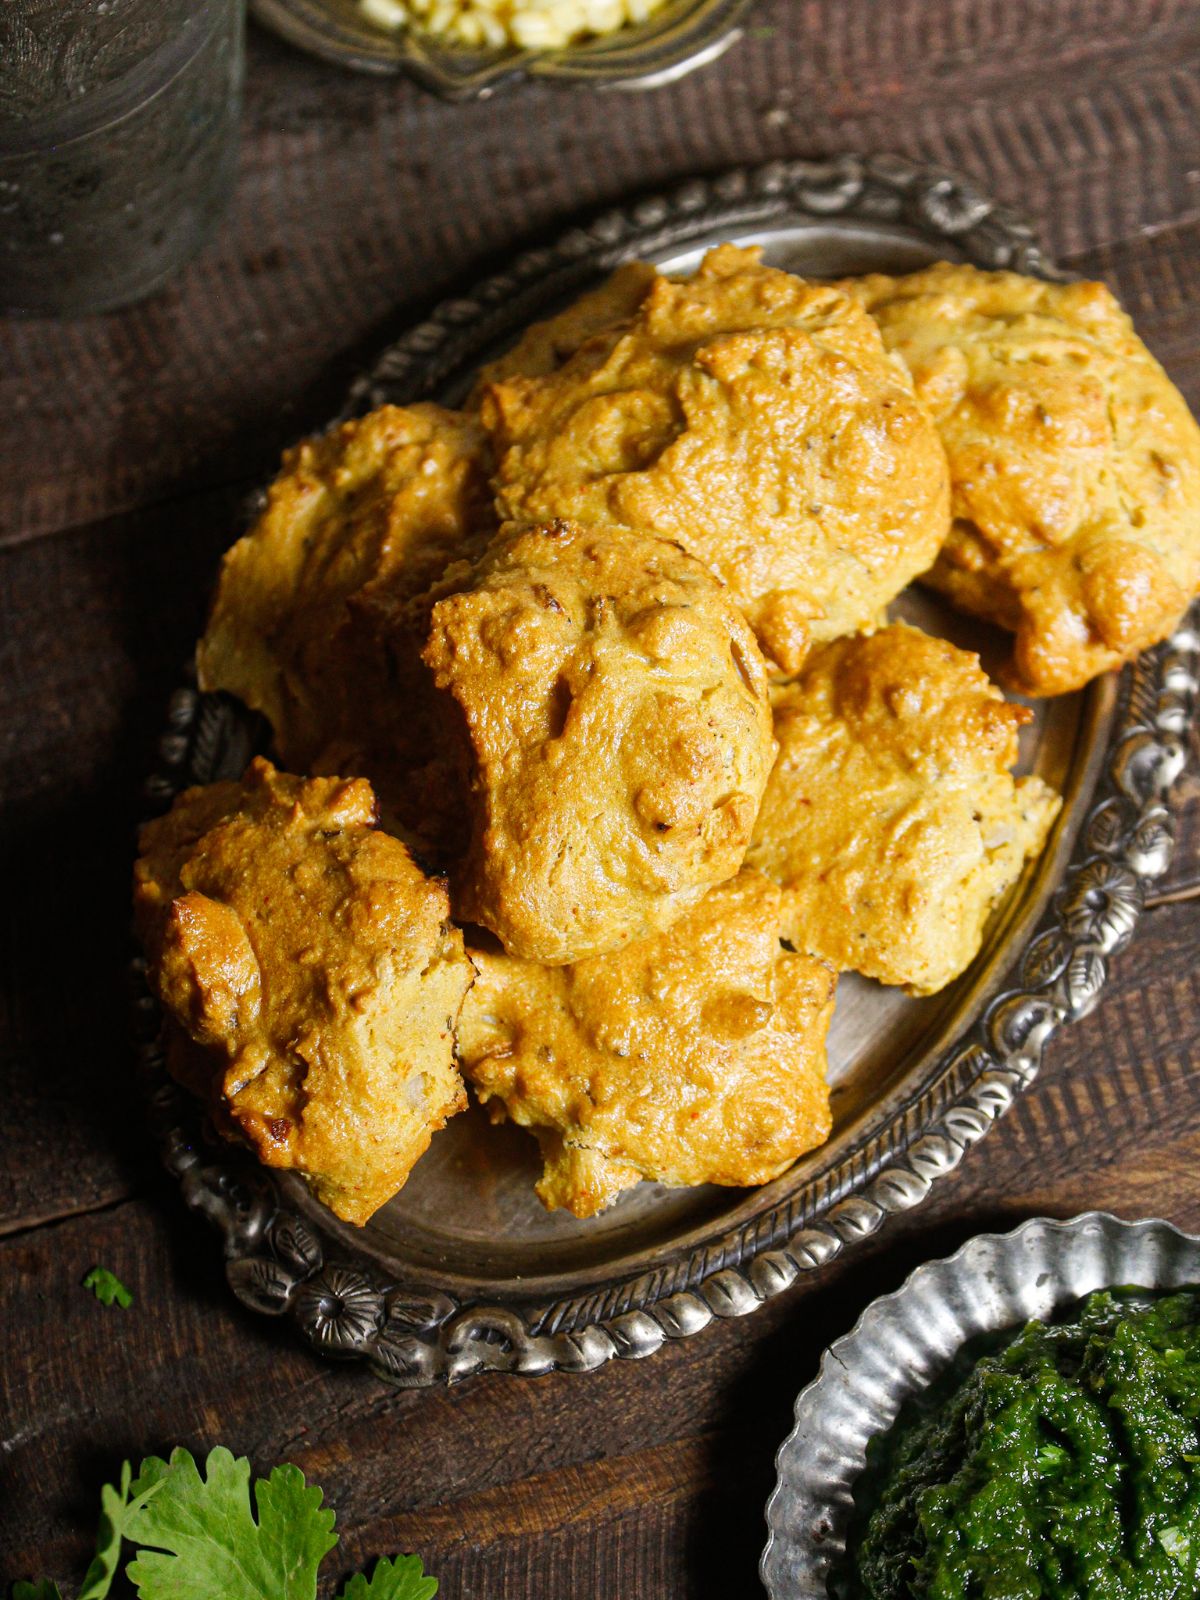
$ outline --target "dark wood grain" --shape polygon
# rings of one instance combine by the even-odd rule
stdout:
[[[338,74],[260,36],[253,37],[239,183],[224,232],[161,296],[127,313],[66,323],[12,322],[0,331],[0,415],[20,421],[0,434],[0,538],[17,541],[267,468],[281,440],[327,415],[359,353],[379,340],[397,316],[472,278],[503,249],[637,190],[739,162],[847,149],[900,151],[960,167],[1039,218],[1053,251],[1069,257],[1200,217],[1200,160],[1193,131],[1200,111],[1200,12],[1181,0],[1028,0],[1017,6],[970,0],[759,0],[745,40],[714,69],[649,96],[573,95],[545,88],[448,111],[411,84]]]
[[[180,675],[201,621],[216,562],[234,517],[234,497],[217,493],[0,552],[0,789],[4,802],[0,934],[6,1137],[0,1141],[0,1234],[123,1198],[130,1193],[135,1165],[146,1160],[145,1143],[129,1087],[126,994],[128,884],[142,777],[147,770],[168,694]]]
[[[919,1260],[949,1251],[980,1227],[1008,1226],[1031,1214],[1069,1215],[1095,1206],[1131,1216],[1154,1213],[1200,1229],[1200,1194],[1191,1178],[1200,1141],[1200,980],[1191,963],[1197,923],[1191,906],[1153,911],[1140,938],[1117,961],[1104,1009],[1058,1040],[1037,1086],[924,1207],[863,1244],[838,1267],[743,1322],[717,1324],[689,1343],[666,1346],[649,1364],[615,1363],[585,1378],[478,1379],[448,1391],[399,1394],[359,1372],[324,1366],[230,1302],[210,1239],[157,1181],[139,1198],[0,1243],[0,1277],[36,1361],[6,1361],[0,1373],[0,1504],[5,1505],[4,1565],[15,1573],[41,1567],[60,1577],[81,1569],[86,1559],[88,1490],[129,1455],[182,1443],[197,1451],[225,1441],[263,1466],[289,1458],[327,1487],[346,1535],[340,1558],[352,1566],[383,1550],[418,1548],[455,1597],[543,1600],[546,1595],[725,1595],[750,1591],[774,1451],[786,1431],[793,1393],[812,1375],[822,1345],[848,1328],[869,1298],[895,1287]],[[78,1285],[95,1261],[112,1266],[136,1294],[130,1312],[100,1308]]]
[[[745,160],[888,148],[960,166],[1035,215],[1054,249],[1077,270],[1109,279],[1194,405],[1200,398],[1200,6],[1189,0],[761,0],[742,44],[712,70],[659,93],[621,98],[534,90],[479,106],[443,107],[409,85],[339,75],[257,34],[252,42],[241,172],[227,223],[207,252],[155,301],[103,319],[0,324],[0,789],[4,808],[0,1020],[5,1092],[0,1184],[0,1578],[47,1574],[74,1588],[86,1562],[98,1487],[126,1455],[224,1442],[263,1469],[289,1458],[326,1487],[344,1533],[330,1575],[397,1548],[419,1549],[454,1600],[752,1595],[773,1455],[823,1345],[922,1259],[951,1250],[977,1228],[1098,1206],[1200,1226],[1199,898],[1168,900],[1149,912],[1094,1016],[1056,1038],[1037,1086],[925,1206],[748,1321],[721,1324],[640,1364],[616,1363],[586,1378],[482,1379],[449,1391],[397,1394],[358,1371],[325,1366],[230,1300],[214,1241],[158,1173],[142,1132],[123,1025],[127,872],[139,788],[165,699],[199,625],[216,556],[232,532],[241,490],[268,468],[281,441],[327,415],[351,371],[406,315],[525,244],[636,190]],[[1200,778],[1180,785],[1178,858],[1160,894],[1188,896],[1200,885]],[[135,1291],[132,1310],[102,1309],[79,1285],[95,1262],[111,1266]]]

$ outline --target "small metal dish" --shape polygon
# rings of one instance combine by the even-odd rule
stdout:
[[[717,59],[741,37],[740,19],[751,0],[672,0],[646,22],[596,39],[553,50],[470,50],[445,44],[419,31],[393,31],[372,23],[354,0],[250,0],[254,18],[296,46],[347,68],[380,75],[406,74],[446,100],[479,99],[528,79],[611,89],[651,89],[670,83]]]
[[[827,1600],[829,1574],[844,1552],[855,1483],[865,1467],[868,1440],[889,1428],[904,1402],[934,1382],[969,1339],[1020,1326],[1033,1317],[1045,1319],[1097,1289],[1124,1285],[1163,1290],[1200,1282],[1200,1240],[1157,1218],[1126,1222],[1105,1213],[1090,1213],[1062,1222],[1037,1217],[1009,1233],[977,1235],[949,1258],[919,1266],[898,1290],[871,1303],[852,1331],[827,1348],[817,1377],[796,1399],[794,1428],[777,1455],[778,1480],[765,1509],[769,1535],[759,1570],[770,1600]]]

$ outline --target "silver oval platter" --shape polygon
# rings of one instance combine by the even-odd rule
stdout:
[[[770,1600],[827,1600],[829,1575],[844,1551],[855,1485],[865,1466],[868,1440],[888,1430],[903,1404],[942,1374],[960,1349],[978,1335],[1018,1328],[1031,1318],[1049,1319],[1095,1289],[1122,1286],[1166,1290],[1200,1282],[1200,1240],[1156,1218],[1127,1223],[1104,1213],[1090,1213],[1065,1222],[1036,1218],[1005,1234],[976,1236],[951,1257],[920,1266],[896,1292],[872,1302],[853,1330],[827,1349],[817,1378],[797,1397],[794,1428],[777,1455],[778,1482],[767,1504],[768,1540],[759,1569]]]
[[[166,1075],[158,1040],[160,1017],[139,970],[138,1027],[156,1134],[188,1204],[208,1215],[223,1237],[230,1287],[245,1305],[289,1320],[318,1352],[358,1360],[400,1385],[421,1386],[493,1369],[526,1374],[592,1369],[614,1357],[639,1358],[720,1318],[746,1314],[922,1198],[1034,1078],[1050,1034],[1099,1000],[1109,960],[1133,935],[1147,884],[1167,871],[1174,842],[1167,793],[1185,763],[1185,734],[1196,701],[1200,632],[1185,626],[1167,644],[1080,694],[1040,703],[1024,737],[1023,761],[1064,793],[1064,809],[1046,849],[993,918],[980,957],[953,987],[923,1001],[843,977],[829,1049],[835,1127],[829,1143],[762,1190],[637,1188],[590,1222],[543,1211],[533,1192],[536,1145],[517,1128],[491,1128],[474,1108],[440,1133],[406,1185],[362,1230],[342,1225],[312,1199],[300,1179],[269,1174],[233,1148],[205,1140],[200,1113]],[[893,158],[845,158],[826,163],[788,162],[687,184],[670,195],[644,199],[527,254],[407,332],[352,389],[344,414],[430,395],[455,403],[480,362],[624,260],[639,256],[684,273],[718,240],[762,244],[768,261],[813,276],[877,269],[906,270],[943,256],[1057,278],[1026,223],[962,179]],[[265,742],[263,726],[233,700],[177,690],[146,798],[159,811],[185,785],[236,775]],[[897,602],[901,613],[994,659],[999,639],[914,590]]]

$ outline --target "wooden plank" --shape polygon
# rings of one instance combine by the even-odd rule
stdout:
[[[255,35],[239,186],[228,225],[203,257],[154,302],[110,318],[0,324],[0,544],[0,657],[0,785],[5,805],[0,1030],[7,1070],[0,1195],[0,1576],[55,1575],[71,1592],[86,1564],[99,1486],[127,1455],[225,1442],[263,1469],[292,1458],[325,1487],[344,1533],[329,1576],[396,1549],[417,1548],[458,1600],[750,1594],[774,1454],[823,1345],[921,1260],[951,1250],[977,1229],[1098,1206],[1200,1226],[1197,942],[1200,900],[1150,911],[1092,1017],[1055,1038],[1036,1087],[928,1203],[756,1316],[584,1378],[474,1380],[454,1390],[399,1395],[361,1372],[317,1363],[274,1324],[242,1313],[227,1294],[215,1239],[183,1211],[142,1136],[124,1029],[122,919],[136,795],[166,696],[199,625],[216,557],[232,526],[239,485],[269,471],[281,441],[327,416],[351,372],[408,313],[570,219],[686,173],[801,152],[889,148],[966,169],[1041,219],[1054,249],[1076,270],[1108,278],[1193,404],[1200,406],[1200,172],[1193,133],[1200,102],[1200,9],[1190,0],[897,0],[760,0],[743,44],[710,71],[655,94],[621,99],[526,90],[519,100],[446,108],[410,86],[342,75]],[[1180,789],[1180,846],[1166,892],[1200,882],[1200,781],[1189,775]],[[99,1307],[79,1284],[96,1262],[116,1269],[138,1296],[129,1313]]]
[[[1151,913],[1144,936],[1117,960],[1106,1006],[1055,1042],[1039,1084],[927,1204],[862,1245],[829,1271],[743,1321],[720,1324],[641,1363],[615,1363],[588,1377],[474,1380],[448,1391],[396,1393],[359,1371],[318,1364],[274,1324],[239,1311],[223,1284],[215,1239],[184,1213],[164,1182],[150,1196],[0,1244],[0,1273],[11,1315],[0,1333],[0,1571],[76,1580],[86,1560],[95,1488],[124,1458],[182,1443],[198,1452],[222,1441],[264,1470],[281,1458],[295,1460],[335,1504],[345,1541],[337,1559],[347,1568],[400,1548],[418,1549],[452,1595],[524,1600],[566,1593],[579,1600],[625,1592],[668,1596],[749,1592],[762,1535],[760,1516],[795,1391],[811,1377],[822,1345],[850,1326],[870,1297],[895,1287],[919,1260],[953,1249],[973,1232],[1042,1211],[1062,1215],[1093,1207],[1166,1214],[1185,1226],[1200,1227],[1200,1199],[1190,1179],[1200,1152],[1200,1079],[1187,1068],[1200,1049],[1200,981],[1178,957],[1195,946],[1196,908],[1175,906]],[[95,1262],[115,1269],[137,1296],[130,1312],[100,1308],[78,1285]]]
[[[776,157],[848,150],[896,150],[962,168],[1039,219],[1054,250],[1070,254],[1161,229],[1198,214],[1200,186],[1192,133],[1200,106],[1200,13],[1184,0],[1078,0],[997,6],[990,0],[848,4],[843,0],[761,0],[743,43],[710,70],[654,93],[621,98],[582,94],[567,99],[543,89],[524,91],[520,116],[505,97],[474,106],[443,106],[412,85],[334,72],[256,34],[252,36],[242,159],[233,209],[217,240],[156,299],[117,315],[66,322],[10,321],[0,327],[0,413],[21,423],[0,436],[0,539],[17,541],[269,469],[282,442],[330,415],[352,370],[409,314],[452,286],[463,285],[517,243],[557,232],[569,219],[694,172]]]
[[[235,497],[217,494],[0,554],[0,782],[4,895],[0,897],[0,1035],[4,1040],[6,1137],[0,1141],[0,1232],[112,1202],[131,1192],[147,1164],[139,1110],[131,1085],[126,993],[128,887],[139,796],[170,691],[178,681],[202,618],[219,551],[230,536]]]

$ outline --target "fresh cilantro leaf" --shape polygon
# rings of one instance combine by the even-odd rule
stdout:
[[[415,1555],[379,1559],[369,1579],[361,1573],[350,1578],[337,1600],[432,1600],[438,1589],[438,1580],[425,1575],[421,1559]]]
[[[105,1306],[111,1306],[115,1303],[123,1309],[128,1309],[133,1303],[133,1295],[112,1272],[105,1268],[97,1266],[90,1270],[83,1280],[83,1287],[92,1291],[97,1299]]]
[[[87,1571],[78,1600],[105,1600],[117,1570],[127,1523],[157,1491],[157,1485],[149,1486],[134,1500],[130,1500],[131,1468],[129,1461],[122,1464],[118,1488],[105,1484],[101,1490],[101,1515],[97,1533],[96,1553]]]
[[[218,1446],[207,1456],[204,1479],[188,1451],[175,1449],[169,1463],[153,1456],[144,1460],[135,1481],[128,1462],[123,1464],[118,1485],[103,1486],[96,1552],[78,1600],[106,1600],[120,1561],[122,1539],[141,1547],[125,1572],[143,1600],[315,1600],[318,1565],[337,1542],[334,1511],[322,1507],[322,1490],[306,1484],[302,1473],[293,1465],[278,1466],[267,1479],[254,1480],[255,1515],[250,1506],[250,1462]],[[425,1574],[420,1557],[409,1555],[378,1560],[370,1577],[358,1573],[348,1580],[338,1600],[434,1600],[439,1583]],[[14,1584],[10,1600],[63,1600],[56,1583],[47,1581]]]
[[[333,1510],[321,1508],[322,1490],[307,1486],[303,1475],[293,1464],[276,1467],[268,1479],[255,1480],[256,1523],[250,1508],[250,1462],[218,1446],[208,1456],[203,1480],[189,1451],[176,1448],[168,1463],[156,1457],[146,1458],[131,1489],[136,1498],[157,1485],[157,1493],[125,1519],[125,1537],[144,1547],[126,1570],[141,1600],[308,1600],[315,1600],[317,1565],[336,1542]]]
[[[97,1534],[96,1553],[85,1576],[78,1600],[105,1600],[117,1570],[120,1554],[124,1523],[129,1513],[139,1510],[155,1489],[147,1490],[145,1495],[131,1504],[129,1498],[131,1482],[131,1466],[127,1461],[122,1466],[118,1488],[105,1484],[101,1490],[101,1513]],[[13,1586],[12,1600],[62,1600],[58,1586],[52,1582],[43,1581],[38,1584],[18,1583]]]

